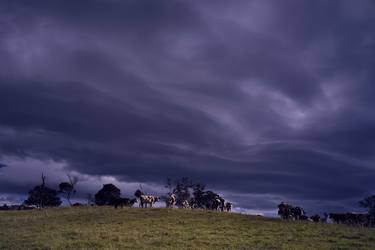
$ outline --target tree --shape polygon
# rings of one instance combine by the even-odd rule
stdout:
[[[58,196],[58,192],[57,191],[46,186],[45,181],[46,177],[42,174],[42,184],[34,187],[31,191],[30,189],[28,199],[23,202],[27,205],[34,205],[38,207],[39,208],[49,207],[53,207],[61,205],[61,200]]]
[[[137,189],[134,194],[135,197],[139,199],[143,194],[144,196],[144,193],[139,189]]]
[[[360,201],[359,200],[359,205],[364,208],[366,208],[370,217],[369,226],[370,226],[374,225],[375,219],[375,195],[370,195],[372,196],[369,196]]]
[[[112,184],[105,184],[102,189],[99,190],[95,195],[95,201],[96,205],[100,206],[107,205],[113,205],[115,200],[116,200],[120,198],[121,192],[119,188]]]
[[[198,208],[204,208],[204,204],[205,186],[206,185],[199,183],[193,185],[193,193],[194,199]]]
[[[175,194],[177,198],[176,204],[178,207],[182,207],[184,201],[189,201],[191,197],[191,193],[190,190],[193,186],[191,179],[187,177],[184,177],[176,181],[176,186],[173,191],[173,194]]]
[[[65,197],[70,205],[71,207],[72,205],[70,201],[71,196],[75,194],[76,193],[75,186],[78,181],[78,178],[75,177],[71,178],[70,175],[67,175],[69,182],[61,182],[59,185],[59,193],[65,194],[66,197]]]
[[[172,195],[173,191],[173,187],[172,180],[169,178],[167,178],[166,181],[165,188],[168,190],[167,195],[169,197]]]

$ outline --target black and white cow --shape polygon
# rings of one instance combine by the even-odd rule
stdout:
[[[303,208],[296,206],[298,207],[291,207],[290,210],[292,217],[296,220],[305,220],[305,212]]]
[[[140,198],[140,207],[142,207],[143,209],[143,207],[147,208],[148,203],[150,208],[151,208],[153,204],[160,200],[160,197],[156,196],[146,195],[141,195]]]
[[[177,200],[177,198],[175,194],[171,194],[170,197],[169,196],[166,200],[166,207],[169,208],[173,208],[174,205],[175,207]]]

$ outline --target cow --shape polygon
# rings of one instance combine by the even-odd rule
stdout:
[[[190,205],[189,201],[187,200],[183,200],[181,205],[183,205],[180,207],[186,209],[191,208]]]
[[[330,213],[329,216],[330,219],[332,219],[332,221],[338,224],[342,223],[346,223],[346,214]]]
[[[317,214],[313,216],[310,216],[310,219],[314,222],[320,222],[321,220],[320,216]]]
[[[160,197],[156,196],[146,195],[141,195],[140,198],[140,204],[139,206],[143,208],[143,207],[147,208],[147,204],[149,204],[150,208],[151,208],[153,204],[160,200]]]
[[[199,208],[197,203],[196,200],[197,199],[191,198],[189,201],[189,205],[191,209],[194,209]]]
[[[229,212],[231,211],[232,207],[232,203],[230,202],[225,202],[225,206],[224,206],[226,211]]]
[[[370,227],[371,226],[371,222],[370,218],[371,218],[369,214],[357,214],[358,218],[357,216],[358,220],[358,224],[362,226],[366,226]]]
[[[279,214],[282,219],[287,219],[292,216],[291,212],[291,208],[292,208],[290,205],[286,204],[283,202],[281,202],[278,206],[278,216]]]
[[[218,200],[219,198],[220,202],[219,208],[221,212],[223,212],[225,208],[225,200],[223,198],[219,197]]]
[[[298,220],[307,221],[311,220],[310,219],[309,217],[305,215],[300,215],[302,216],[299,216]]]
[[[217,198],[213,200],[212,204],[212,208],[210,209],[215,210],[221,209],[221,205],[222,203],[221,199]]]
[[[353,225],[367,226],[369,223],[369,218],[370,218],[368,214],[352,213],[346,213],[346,216],[345,223]]]
[[[113,204],[116,209],[119,207],[122,208],[125,206],[127,207],[131,207],[138,201],[134,198],[135,199],[123,198],[119,198],[115,200],[114,200]]]
[[[296,220],[300,220],[303,218],[301,217],[305,215],[305,212],[303,208],[296,206],[298,207],[291,207],[290,210],[291,216]]]
[[[175,194],[171,194],[170,197],[169,196],[166,200],[166,207],[169,208],[173,208],[174,205],[176,205],[177,199],[176,195]]]

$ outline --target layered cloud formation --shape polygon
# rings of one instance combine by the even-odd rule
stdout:
[[[60,173],[72,172],[82,177],[81,188],[91,193],[104,182],[112,181],[129,188],[129,192],[141,182],[155,192],[167,177],[175,178],[188,176],[222,192],[240,208],[266,211],[274,209],[277,203],[283,200],[306,206],[314,211],[355,209],[357,199],[374,191],[375,108],[375,3],[371,1],[307,1],[294,0],[278,1],[183,1],[105,0],[53,1],[1,0],[0,8],[0,192],[6,197],[23,195],[37,181],[42,171],[50,171],[51,181],[58,182]]]

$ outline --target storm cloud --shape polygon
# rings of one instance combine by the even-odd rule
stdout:
[[[149,187],[150,192],[161,192],[165,177],[177,178],[188,176],[222,193],[242,209],[253,211],[271,211],[282,200],[306,206],[306,211],[355,210],[357,200],[374,191],[375,116],[373,110],[375,103],[375,31],[375,1],[306,1],[295,0],[277,1],[204,1],[84,0],[76,2],[60,1],[1,0],[0,6],[0,193],[3,198],[24,195],[30,185],[38,181],[41,172],[50,170],[50,181],[57,183],[61,174],[71,172],[82,177],[81,189],[91,193],[110,180],[124,186],[124,193],[130,193],[141,183]]]

